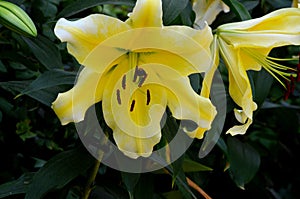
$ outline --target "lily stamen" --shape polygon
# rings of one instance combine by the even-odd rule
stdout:
[[[122,79],[122,87],[125,91],[126,87],[126,75],[124,75]]]
[[[119,105],[121,105],[121,102],[120,91],[121,90],[117,89],[117,100]]]
[[[130,108],[130,112],[133,112],[135,104],[135,100],[132,100],[131,107]]]
[[[149,105],[150,103],[150,92],[148,88],[147,91],[147,98],[146,105]]]
[[[298,75],[294,73],[298,73],[296,69],[290,67],[274,62],[275,61],[288,61],[295,60],[292,58],[276,58],[268,56],[265,56],[259,53],[249,49],[243,49],[243,51],[255,60],[267,71],[285,88],[287,89],[287,86],[285,86],[289,84],[284,84],[280,79],[278,76],[282,77],[284,79],[288,82],[290,83],[292,77],[294,78],[298,76]]]

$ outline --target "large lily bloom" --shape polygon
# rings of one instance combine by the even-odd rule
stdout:
[[[250,20],[246,21],[226,24],[222,25],[217,28],[212,47],[214,54],[214,63],[210,71],[206,75],[201,95],[208,96],[213,74],[218,65],[219,57],[219,51],[227,67],[229,75],[229,92],[233,100],[242,110],[235,110],[236,119],[242,124],[231,128],[226,132],[233,135],[240,134],[244,134],[252,122],[253,111],[257,110],[257,105],[253,100],[251,86],[246,71],[251,70],[259,71],[263,68],[271,74],[285,87],[285,85],[282,81],[293,83],[296,77],[299,79],[299,72],[295,69],[276,63],[281,60],[277,58],[273,58],[268,55],[273,48],[289,45],[300,45],[300,9],[296,8],[287,8],[272,12],[260,18]]]
[[[192,1],[193,7],[193,9],[196,15],[196,18],[194,23],[194,27],[198,29],[201,29],[206,26],[204,25],[207,23],[208,25],[212,24],[218,14],[222,11],[223,11],[226,13],[230,11],[230,8],[221,0],[194,0]]]
[[[164,27],[162,23],[162,4],[160,0],[138,0],[126,23],[106,15],[95,14],[76,21],[68,21],[62,18],[56,24],[55,33],[62,42],[67,42],[68,51],[84,66],[75,85],[71,90],[59,94],[52,107],[60,119],[62,124],[66,124],[70,122],[79,122],[83,120],[87,109],[95,103],[102,101],[103,114],[106,122],[113,131],[113,137],[119,149],[126,155],[132,158],[136,158],[140,156],[147,157],[151,155],[154,146],[160,141],[161,135],[160,121],[168,105],[174,117],[181,120],[190,120],[194,122],[197,128],[182,128],[191,138],[202,138],[205,131],[209,129],[216,114],[215,108],[208,98],[201,97],[193,91],[189,81],[188,75],[206,71],[209,67],[211,60],[209,47],[212,40],[212,34],[210,28],[206,26],[201,32],[185,26],[176,26]]]

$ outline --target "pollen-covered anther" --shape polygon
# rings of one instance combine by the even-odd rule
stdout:
[[[126,87],[126,75],[124,75],[122,79],[122,87],[125,91]]]
[[[130,112],[133,112],[135,105],[135,100],[132,100],[132,102],[130,108]]]
[[[150,90],[148,88],[147,91],[147,98],[146,105],[149,105],[150,103],[151,98],[150,94]]]
[[[300,52],[298,55],[299,59],[299,61],[297,65],[297,72],[296,81],[299,82],[300,80]]]
[[[121,100],[120,91],[121,90],[117,89],[117,94],[116,92],[118,104],[121,105]]]

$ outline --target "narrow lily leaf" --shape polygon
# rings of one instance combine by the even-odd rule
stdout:
[[[212,124],[211,129],[208,130],[206,134],[202,145],[199,151],[199,158],[203,158],[204,157],[211,151],[218,141],[222,132],[225,121],[226,113],[226,107],[227,109],[226,102],[227,97],[226,95],[224,86],[223,81],[221,77],[215,76],[214,79],[213,83],[211,87],[211,99],[212,103],[216,106],[217,112],[218,112]]]
[[[255,85],[252,85],[253,91],[254,100],[257,104],[259,108],[262,105],[269,93],[274,79],[265,69],[260,70],[262,71],[252,73],[253,80],[253,84]],[[264,86],[261,86],[262,85]]]
[[[57,47],[51,41],[44,37],[40,36],[36,37],[38,38],[27,38],[23,37],[23,39],[27,44],[36,58],[49,70],[54,69],[61,69],[64,67],[63,66],[60,53]]]
[[[185,158],[183,162],[182,167],[184,172],[190,172],[207,171],[212,171],[213,169],[204,165],[194,161],[190,159]]]
[[[0,23],[13,31],[14,31],[25,36],[37,36],[37,32],[36,28],[34,24],[30,18],[26,13],[26,12],[16,5],[12,3],[5,1],[0,1]]]
[[[242,21],[251,19],[251,16],[246,8],[243,4],[236,0],[223,0],[223,2],[229,6],[231,11],[233,11],[240,20]]]
[[[174,21],[177,16],[185,9],[189,1],[187,0],[164,0],[162,6],[163,4],[163,17],[164,25],[168,25],[169,24],[173,21]]]
[[[128,192],[129,192],[130,198],[132,197],[134,193],[134,189],[138,182],[140,177],[140,173],[133,173],[121,172],[122,180],[124,183],[126,187]]]
[[[63,152],[55,156],[46,163],[34,176],[27,193],[24,199],[39,199],[46,195],[50,191],[55,189],[59,189],[63,187],[75,178],[86,171],[93,163],[94,159],[82,146],[78,148],[73,150]]]
[[[22,91],[20,95],[29,94],[32,92],[61,85],[73,85],[75,81],[76,73],[68,72],[61,70],[50,70],[52,71],[47,71],[39,76],[39,77],[30,84],[26,89]]]
[[[59,18],[64,17],[68,17],[76,14],[90,8],[104,4],[123,5],[133,6],[135,5],[135,1],[133,0],[88,0],[90,1],[82,0],[78,0],[70,4],[59,13],[57,17]]]
[[[254,176],[259,168],[260,162],[260,156],[256,150],[248,144],[247,143],[243,143],[237,139],[232,137],[228,137],[227,143],[228,145],[228,154],[229,162],[230,166],[229,171],[231,177],[239,188],[244,189],[244,185],[249,182]]]
[[[14,195],[26,193],[34,175],[34,173],[26,173],[16,180],[0,185],[0,198],[2,198]]]

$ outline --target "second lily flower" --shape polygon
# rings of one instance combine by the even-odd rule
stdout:
[[[214,72],[217,68],[219,61],[219,52],[223,59],[228,70],[229,76],[229,93],[234,101],[242,110],[235,109],[235,117],[241,124],[231,128],[226,132],[232,135],[240,134],[244,134],[252,122],[253,112],[257,109],[257,105],[253,100],[251,87],[247,72],[249,70],[259,71],[262,67],[267,71],[283,85],[282,79],[288,82],[293,82],[299,74],[299,69],[292,68],[276,63],[277,58],[273,58],[268,55],[273,48],[289,45],[300,45],[300,9],[296,8],[287,8],[278,10],[259,18],[246,21],[226,24],[222,25],[217,28],[212,47],[214,57],[214,61],[212,67],[206,75],[201,95],[206,97],[209,96],[209,90]]]

